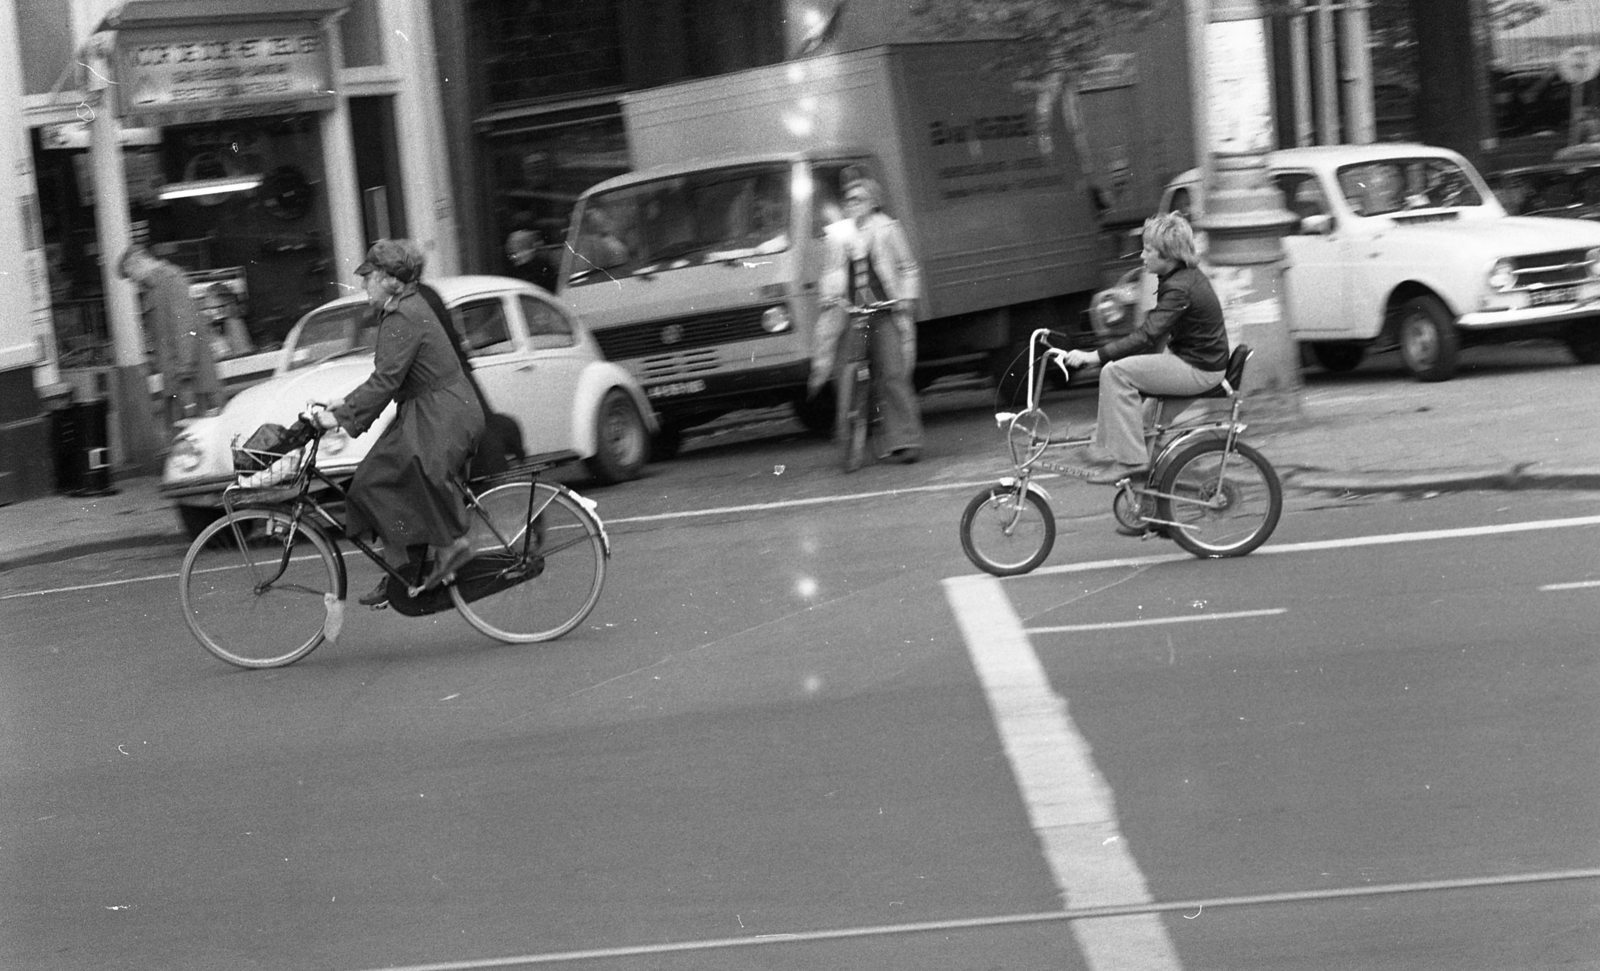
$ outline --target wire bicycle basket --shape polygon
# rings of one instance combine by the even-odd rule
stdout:
[[[242,443],[236,441],[231,450],[236,478],[229,490],[281,490],[293,485],[305,469],[315,434],[313,428],[302,420],[286,428],[272,423],[264,424]]]

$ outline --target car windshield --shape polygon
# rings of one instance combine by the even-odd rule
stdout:
[[[1405,212],[1418,209],[1475,207],[1484,205],[1484,201],[1473,180],[1459,165],[1449,159],[1428,157],[1424,158],[1396,158],[1343,166],[1338,171],[1338,184],[1348,205],[1359,216],[1374,216]]]
[[[1566,215],[1593,218],[1600,205],[1600,168],[1557,170],[1527,170],[1508,173],[1499,178],[1496,190],[1508,212],[1517,215]]]
[[[309,367],[334,357],[359,353],[370,353],[374,350],[377,333],[376,321],[371,307],[364,302],[341,305],[316,311],[304,323],[290,352],[288,370],[294,370]]]
[[[789,247],[790,200],[788,165],[775,164],[719,169],[646,182],[591,196],[585,202],[579,227],[570,242],[574,259],[568,283],[574,285],[598,282],[626,274],[656,272],[783,251]]]

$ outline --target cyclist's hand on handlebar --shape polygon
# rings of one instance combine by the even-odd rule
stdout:
[[[1098,352],[1079,349],[1069,349],[1063,356],[1062,361],[1068,369],[1075,369],[1092,366],[1096,366],[1100,364]]]
[[[333,409],[343,404],[342,399],[327,403],[314,402],[308,409],[307,415],[317,426],[325,430],[332,430],[338,426],[338,418],[333,414]]]

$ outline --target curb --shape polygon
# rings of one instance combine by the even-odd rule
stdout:
[[[95,538],[40,546],[0,555],[0,573],[20,568],[62,561],[99,552],[134,548],[164,546],[187,547],[187,539],[178,533],[170,532],[145,533]]]
[[[1337,472],[1307,467],[1289,469],[1283,476],[1286,485],[1302,491],[1354,493],[1400,493],[1487,490],[1509,491],[1523,489],[1600,489],[1600,468],[1585,467],[1532,469],[1538,463],[1518,463],[1508,468],[1443,470],[1429,473],[1371,472]]]

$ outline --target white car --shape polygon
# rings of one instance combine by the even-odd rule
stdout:
[[[452,311],[477,379],[494,411],[512,416],[521,427],[523,451],[528,457],[564,453],[586,461],[590,474],[604,483],[637,477],[646,462],[657,426],[656,415],[640,386],[626,370],[605,360],[591,335],[563,301],[530,284],[503,276],[460,276],[429,281]],[[273,376],[236,394],[218,413],[187,422],[176,436],[163,471],[161,493],[173,501],[185,528],[194,534],[217,516],[223,488],[235,480],[231,447],[265,423],[291,424],[311,401],[325,402],[345,396],[372,374],[376,322],[364,295],[352,295],[324,304],[304,316],[289,333]],[[350,475],[395,412],[392,404],[366,433],[353,439],[339,429],[327,434],[319,448],[318,465],[336,478]]]
[[[1291,335],[1330,371],[1355,368],[1369,348],[1398,347],[1405,367],[1420,380],[1445,380],[1454,374],[1462,345],[1537,337],[1561,339],[1582,363],[1600,362],[1600,225],[1582,220],[1509,215],[1476,170],[1461,156],[1446,149],[1420,145],[1385,143],[1286,149],[1266,155],[1269,174],[1299,223],[1285,238],[1285,312]],[[1091,320],[1101,333],[1117,329],[1150,303],[1154,284],[1127,276],[1092,300]],[[1190,170],[1168,184],[1159,211],[1183,210],[1203,224],[1205,198],[1199,170]]]

